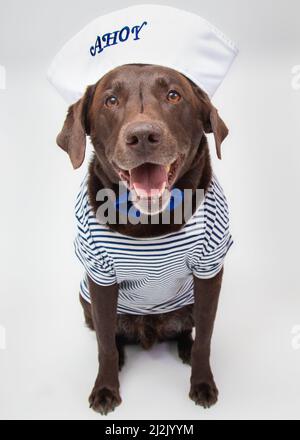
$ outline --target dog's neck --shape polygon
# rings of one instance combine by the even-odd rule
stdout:
[[[200,189],[206,192],[209,186],[212,176],[212,171],[208,146],[206,137],[203,135],[198,151],[193,161],[193,165],[176,183],[176,187],[180,190],[191,189],[193,193],[192,202],[192,215],[197,208],[196,189]],[[162,220],[162,216],[159,214],[159,222],[155,224],[151,223],[151,216],[149,216],[147,224],[143,223],[133,224],[129,222],[123,224],[119,222],[107,223],[110,228],[124,235],[140,238],[155,237],[178,231],[183,227],[187,220],[182,213],[182,223],[178,224],[174,221],[174,215],[170,214],[170,222],[166,225]],[[96,200],[98,191],[105,189],[112,189],[116,194],[118,191],[118,184],[114,183],[105,166],[99,160],[95,154],[89,166],[88,185],[88,192],[89,202],[93,210],[95,215],[101,203]]]

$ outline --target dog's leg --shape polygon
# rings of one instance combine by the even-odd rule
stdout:
[[[88,277],[91,302],[93,323],[95,328],[98,345],[98,351],[99,369],[95,384],[89,399],[90,405],[95,411],[105,415],[109,412],[114,410],[121,402],[119,391],[119,381],[118,377],[119,365],[119,355],[116,342],[117,314],[117,310],[118,288],[117,284],[110,286],[100,286],[96,284]]]
[[[95,330],[92,316],[91,308],[91,304],[84,300],[80,294],[79,293],[80,301],[80,302],[83,308],[85,321],[86,324],[89,329],[94,331]],[[125,349],[124,349],[126,342],[125,338],[122,336],[117,335],[116,338],[116,343],[119,355],[119,370],[121,370],[124,365],[125,361]]]
[[[118,350],[119,358],[119,370],[121,370],[124,365],[125,361],[125,349],[126,341],[124,337],[120,335],[117,335],[116,338],[116,345]]]
[[[84,317],[86,325],[90,330],[95,330],[94,327],[92,316],[91,308],[91,304],[89,303],[84,299],[83,298],[79,292],[79,299],[83,309]]]
[[[190,330],[186,330],[188,331],[184,331],[177,336],[177,344],[178,354],[181,359],[183,363],[191,365],[191,352],[193,344],[192,331]]]
[[[211,338],[217,309],[220,290],[222,282],[223,268],[214,278],[208,279],[200,279],[194,276],[194,318],[196,330],[196,334],[192,349],[192,367],[190,397],[197,404],[207,408],[216,403],[218,395],[218,391],[216,387],[210,365],[210,354]]]

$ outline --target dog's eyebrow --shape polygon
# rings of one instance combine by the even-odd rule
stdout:
[[[159,86],[163,88],[167,88],[168,86],[168,81],[163,77],[158,77],[157,79],[156,77],[155,83]]]
[[[114,81],[110,84],[110,88],[114,90],[116,92],[117,92],[121,91],[124,85],[124,82],[117,80],[115,81]]]

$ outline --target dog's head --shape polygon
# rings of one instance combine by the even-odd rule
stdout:
[[[125,181],[130,190],[134,190],[137,196],[137,203],[141,209],[144,200],[161,199],[190,168],[200,147],[200,143],[203,133],[213,133],[218,157],[221,158],[221,144],[228,133],[227,128],[206,93],[177,71],[165,67],[150,65],[124,65],[109,72],[94,85],[88,87],[83,97],[70,107],[62,130],[57,138],[58,145],[68,153],[74,168],[78,168],[82,164],[85,155],[86,135],[90,136],[98,159],[110,180],[116,184],[119,180]]]

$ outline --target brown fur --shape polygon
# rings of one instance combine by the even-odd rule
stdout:
[[[148,349],[152,347],[154,343],[169,340],[177,339],[178,335],[191,333],[194,326],[193,313],[193,305],[190,305],[169,313],[150,315],[128,315],[126,314],[118,315],[117,320],[117,330],[116,334],[124,343],[139,343],[143,348]],[[84,312],[85,320],[88,327],[92,330],[94,330],[91,308],[91,305],[79,295]]]
[[[71,106],[63,128],[57,139],[58,145],[68,153],[75,169],[82,164],[85,151],[85,134],[90,135],[95,151],[89,170],[88,189],[90,203],[95,213],[98,207],[95,196],[100,188],[115,188],[119,181],[116,165],[124,169],[130,169],[148,161],[164,165],[170,163],[178,154],[184,157],[176,178],[176,187],[180,189],[190,188],[195,192],[196,188],[208,189],[212,174],[208,146],[204,132],[214,132],[217,154],[221,158],[221,143],[229,132],[206,94],[188,79],[174,70],[158,66],[128,65],[116,69],[106,75],[93,86],[89,86],[83,98]],[[170,313],[143,316],[127,315],[117,315],[118,285],[106,287],[97,285],[88,277],[91,305],[80,297],[88,327],[96,331],[101,366],[90,399],[91,407],[104,415],[120,404],[118,372],[124,362],[124,345],[128,343],[139,343],[148,350],[155,342],[176,339],[179,355],[183,361],[192,365],[190,398],[206,408],[217,401],[217,391],[209,363],[210,343],[220,290],[223,270],[215,277],[208,280],[194,279],[195,304]],[[148,120],[159,130],[160,136],[157,145],[145,145],[143,151],[129,148],[125,141],[128,127]],[[170,226],[164,224],[108,225],[120,233],[137,237],[157,236],[175,231],[183,226],[171,222]],[[179,105],[166,105],[164,97],[170,88],[179,89],[184,98]],[[120,105],[117,110],[108,108],[104,103],[108,93],[118,94]],[[196,338],[194,343],[191,334],[194,325],[196,329]],[[193,199],[193,211],[197,207]]]

